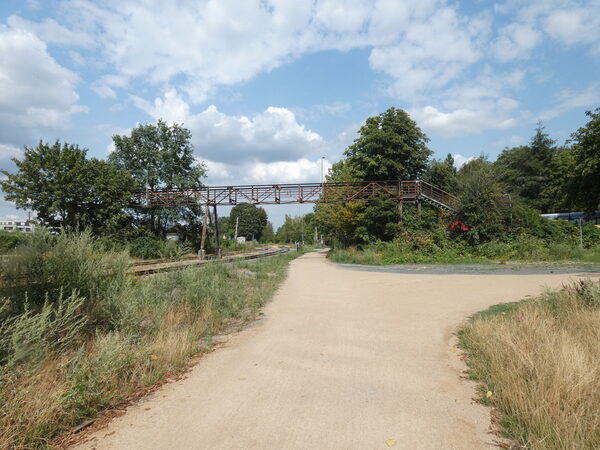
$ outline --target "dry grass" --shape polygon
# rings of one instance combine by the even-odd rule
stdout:
[[[548,293],[537,299],[509,305],[476,316],[459,334],[462,346],[466,351],[472,378],[481,382],[482,401],[495,406],[502,416],[501,422],[507,435],[517,440],[527,448],[544,449],[600,449],[600,283],[585,282],[571,286],[559,292]]]
[[[6,364],[0,367],[0,448],[37,448],[47,446],[51,439],[103,410],[119,403],[133,393],[160,381],[170,374],[186,368],[190,357],[202,350],[201,340],[221,330],[233,321],[241,323],[251,318],[272,294],[284,277],[287,264],[295,255],[284,255],[259,261],[253,264],[213,265],[160,275],[131,282],[111,303],[115,316],[112,329],[100,329],[81,340],[79,345],[57,351],[49,351],[43,356],[25,363]],[[241,270],[253,271],[255,278],[242,278],[235,274]]]

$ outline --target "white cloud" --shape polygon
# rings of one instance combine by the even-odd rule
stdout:
[[[518,23],[513,23],[501,29],[498,37],[493,44],[493,50],[497,58],[501,61],[508,61],[512,59],[525,58],[529,57],[531,51],[542,41],[542,35],[532,27],[526,24]]]
[[[269,107],[263,112],[250,117],[242,116],[229,116],[219,111],[213,104],[200,113],[191,114],[189,105],[184,101],[176,90],[168,90],[162,98],[157,98],[152,103],[137,97],[132,98],[135,104],[156,120],[162,119],[168,122],[182,124],[192,132],[193,143],[199,156],[218,162],[226,162],[248,160],[264,161],[293,160],[303,156],[322,153],[325,146],[323,137],[298,123],[293,112],[285,108]]]
[[[22,154],[22,150],[16,146],[5,144],[0,143],[0,161],[2,160],[9,159],[15,157],[20,157]]]
[[[61,25],[51,18],[47,18],[41,23],[30,21],[15,15],[10,15],[7,20],[7,24],[12,28],[29,32],[35,35],[48,44],[67,45],[86,47],[92,47],[94,43],[93,37],[83,31],[72,31]]]
[[[247,181],[253,183],[290,183],[317,182],[321,182],[321,160],[312,161],[305,158],[302,158],[296,161],[281,161],[269,163],[257,163],[252,165],[249,169]],[[326,160],[323,163],[323,172],[325,175],[331,167],[331,163]]]
[[[515,71],[507,73],[493,73],[491,69],[486,69],[480,76],[462,85],[455,86],[450,90],[440,95],[438,105],[429,104],[411,109],[411,113],[419,125],[428,133],[444,136],[451,136],[477,133],[491,129],[508,129],[517,125],[522,114],[518,111],[519,103],[515,99],[504,96],[505,91],[517,88],[523,80],[524,73],[520,71]]]
[[[596,83],[583,90],[578,91],[569,89],[561,91],[557,96],[554,106],[540,114],[539,119],[542,120],[550,120],[559,117],[563,114],[573,109],[592,106],[600,103],[600,85]]]
[[[600,3],[596,2],[595,6],[590,4],[590,8],[575,8],[552,11],[547,17],[545,21],[545,29],[550,35],[568,45],[583,43],[586,44],[593,43],[597,44],[600,37]]]
[[[26,31],[10,28],[0,24],[0,85],[0,142],[19,145],[28,144],[31,138],[39,139],[38,130],[58,129],[65,128],[69,123],[70,116],[74,113],[82,111],[82,107],[77,105],[78,97],[75,88],[78,78],[74,73],[58,64],[48,53],[45,44],[35,35]]]
[[[183,0],[176,3],[126,0],[108,0],[98,3],[87,0],[71,0],[67,6],[72,24],[83,30],[93,30],[106,60],[114,69],[113,74],[129,82],[136,77],[163,87],[177,81],[179,87],[193,103],[204,101],[217,87],[237,84],[289,62],[307,53],[323,50],[346,50],[359,47],[372,47],[370,66],[393,77],[393,95],[405,99],[409,90],[420,90],[443,86],[456,78],[469,65],[481,58],[481,41],[487,35],[488,21],[477,17],[467,19],[460,15],[455,7],[442,0],[413,0],[401,2],[390,0],[316,0],[312,2],[292,2],[284,0],[248,0],[243,2],[228,0],[199,2]]]
[[[460,154],[455,154],[453,155],[454,161],[454,166],[458,169],[459,169],[465,164],[477,158],[473,157],[467,157]]]

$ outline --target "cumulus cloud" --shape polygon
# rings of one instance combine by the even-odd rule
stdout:
[[[488,69],[482,75],[467,83],[457,86],[440,96],[438,105],[429,105],[413,108],[411,112],[414,118],[426,132],[442,136],[451,136],[478,133],[485,130],[494,129],[508,129],[516,125],[521,117],[522,113],[518,112],[519,102],[514,99],[504,95],[506,91],[518,87],[522,82],[524,75],[520,70],[507,73],[494,73]]]
[[[520,23],[513,23],[501,29],[499,35],[493,44],[493,50],[497,58],[501,61],[508,61],[512,59],[526,58],[530,56],[531,51],[542,41],[542,34],[529,25]]]
[[[453,155],[454,161],[454,166],[458,169],[459,169],[465,164],[477,158],[473,157],[467,157],[460,154],[455,154]]]
[[[227,0],[200,2],[183,0],[178,3],[123,0],[109,0],[99,3],[86,0],[70,0],[68,9],[73,25],[85,30],[94,30],[106,60],[115,70],[113,74],[130,81],[136,77],[164,87],[176,80],[192,102],[203,102],[215,88],[239,83],[291,61],[307,53],[323,50],[346,50],[359,47],[372,47],[370,65],[393,78],[392,94],[403,99],[410,92],[447,84],[458,76],[464,68],[481,58],[480,41],[489,27],[488,21],[477,18],[463,18],[455,7],[442,0],[413,0],[402,2],[387,0],[352,0],[344,2],[329,0],[302,2],[251,0],[243,1]],[[113,80],[101,79],[96,90],[100,95],[112,97]]]
[[[93,37],[87,33],[80,31],[73,31],[61,25],[53,19],[47,18],[43,21],[38,23],[28,20],[16,15],[12,15],[7,18],[7,23],[10,27],[26,31],[36,35],[43,41],[48,44],[67,45],[85,47],[92,47],[94,43]]]
[[[48,53],[44,42],[31,32],[0,25],[0,59],[3,63],[0,67],[0,107],[0,142],[19,146],[39,137],[39,130],[60,129],[67,127],[71,114],[84,110],[77,103],[79,98],[75,88],[78,78],[74,73],[58,64]]]
[[[550,12],[545,20],[545,29],[551,36],[568,45],[577,44],[596,44],[596,49],[600,38],[600,5],[596,1],[595,5],[590,5],[590,8],[561,9]]]
[[[137,97],[132,98],[135,104],[156,120],[162,119],[168,122],[182,124],[191,131],[196,152],[200,157],[217,162],[245,161],[249,160],[267,162],[293,160],[304,156],[322,153],[325,144],[322,137],[298,122],[293,112],[285,108],[269,107],[264,111],[251,117],[241,116],[230,116],[221,112],[213,104],[197,114],[190,113],[190,108],[175,89],[166,92],[163,98],[156,98],[152,103]]]

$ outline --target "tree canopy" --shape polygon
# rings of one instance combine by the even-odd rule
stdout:
[[[137,189],[183,188],[202,186],[201,179],[205,176],[206,170],[204,162],[199,162],[194,155],[190,131],[178,124],[169,125],[160,119],[156,124],[142,124],[133,129],[129,136],[113,135],[115,149],[109,156],[109,162],[118,168],[129,170],[135,180]],[[197,229],[202,213],[200,207],[164,208],[151,208],[147,211],[134,213],[137,226],[148,226],[156,234],[163,234],[178,224],[193,229]]]
[[[558,151],[554,142],[544,130],[542,125],[538,124],[535,134],[528,145],[504,150],[495,162],[495,167],[499,177],[505,184],[511,194],[520,196],[530,206],[544,212],[548,212],[552,205],[547,189],[549,181],[549,168],[552,160]]]
[[[238,231],[237,235],[246,237],[248,239],[260,240],[267,224],[267,214],[264,209],[252,204],[238,204],[231,209],[228,223],[230,234],[233,234],[235,228],[236,220],[238,221]]]
[[[17,207],[36,211],[39,220],[53,227],[85,228],[89,227],[98,232],[105,232],[116,228],[125,218],[123,210],[130,201],[133,179],[127,171],[116,168],[104,161],[86,158],[87,150],[81,149],[76,145],[56,141],[53,145],[41,142],[36,147],[26,147],[22,159],[12,158],[17,167],[17,172],[12,174],[2,169],[1,173],[7,177],[0,184],[7,200],[14,201]]]
[[[426,169],[429,157],[433,154],[427,146],[428,138],[404,110],[398,109],[392,107],[377,116],[369,117],[366,122],[359,130],[359,136],[349,148],[344,153],[347,158],[347,162],[354,168],[357,178],[363,181],[394,180],[405,180],[419,178]]]
[[[567,190],[569,199],[572,203],[585,210],[591,212],[600,209],[600,107],[593,111],[586,111],[586,114],[590,119],[586,125],[578,129],[571,137],[574,165],[570,173],[572,174],[568,183]]]

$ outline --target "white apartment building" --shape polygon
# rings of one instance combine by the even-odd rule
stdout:
[[[0,230],[12,231],[31,232],[35,231],[35,225],[32,221],[24,219],[0,219]]]

